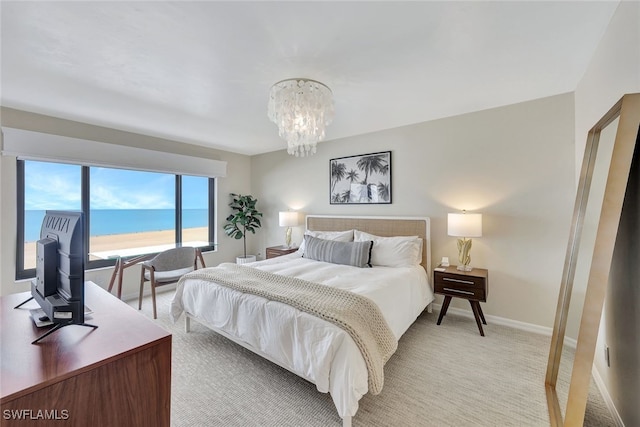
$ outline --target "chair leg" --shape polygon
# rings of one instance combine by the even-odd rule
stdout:
[[[156,301],[156,297],[155,286],[156,288],[155,281],[153,270],[151,273],[151,281],[150,279],[151,287],[152,298],[153,308],[153,319],[157,319]]]
[[[109,282],[108,291],[110,294],[115,283],[115,281],[121,268],[121,258],[117,258],[115,263],[113,272]]]
[[[141,269],[140,285],[139,296],[139,301],[138,310],[141,310],[141,306],[143,294],[144,280],[145,282],[144,277],[145,270],[143,266]]]
[[[199,258],[201,265],[202,268],[206,268],[206,267],[201,250],[200,249],[196,249],[196,256],[195,265],[195,269],[197,269],[197,264]]]

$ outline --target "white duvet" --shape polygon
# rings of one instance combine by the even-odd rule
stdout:
[[[348,333],[337,326],[284,304],[248,294],[244,294],[205,280],[188,279],[179,285],[171,305],[171,319],[175,322],[183,312],[209,327],[217,330],[302,377],[314,383],[320,392],[329,392],[341,417],[351,417],[357,412],[359,399],[368,391],[367,369],[359,349]],[[362,268],[319,262],[304,258],[297,253],[245,265],[282,275],[291,276],[348,290],[368,297],[378,305],[396,338],[400,337],[434,298],[425,270],[420,266],[401,268],[380,267]]]

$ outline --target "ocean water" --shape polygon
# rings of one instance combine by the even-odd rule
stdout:
[[[175,219],[175,209],[108,209],[104,210],[91,210],[90,236],[94,236],[165,230],[174,229]],[[25,210],[25,242],[31,242],[39,239],[41,225],[45,214],[45,210]],[[208,209],[183,209],[183,228],[204,227],[208,225]]]

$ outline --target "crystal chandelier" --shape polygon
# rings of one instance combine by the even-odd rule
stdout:
[[[273,85],[270,91],[268,107],[268,117],[279,127],[279,136],[287,141],[289,154],[302,157],[316,153],[316,142],[323,140],[325,136],[325,127],[331,123],[334,115],[334,108],[331,90],[325,84],[309,79],[296,78],[281,81]]]

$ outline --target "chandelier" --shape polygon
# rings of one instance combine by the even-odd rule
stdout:
[[[304,156],[315,154],[317,142],[325,139],[325,129],[332,121],[334,114],[334,108],[331,90],[324,84],[310,79],[296,78],[281,81],[273,85],[270,91],[268,107],[268,118],[278,126],[280,137],[287,141],[288,147],[287,152],[292,155],[305,157]]]

